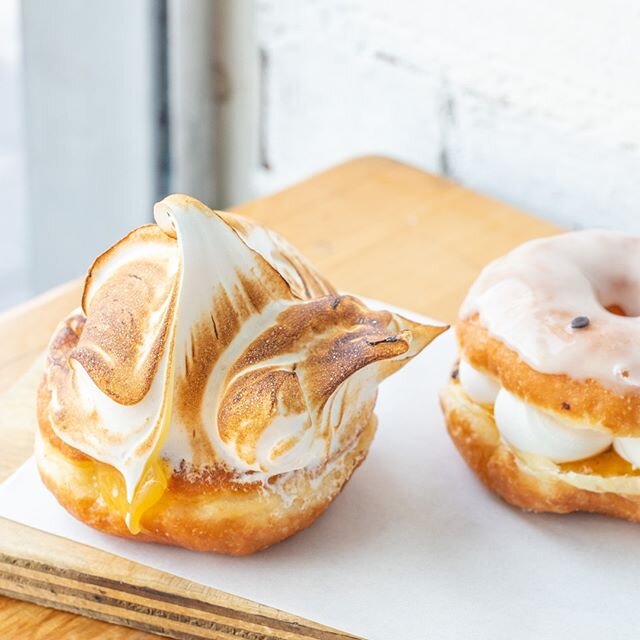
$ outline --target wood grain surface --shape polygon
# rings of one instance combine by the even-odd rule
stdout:
[[[302,250],[339,289],[387,301],[451,322],[467,289],[484,264],[523,241],[558,231],[557,227],[445,180],[382,157],[365,157],[338,166],[279,193],[239,206],[236,210],[278,230]],[[254,640],[298,639],[335,640],[351,636],[267,607],[209,589],[101,552],[0,519],[0,592],[29,602],[0,596],[0,638],[80,638],[127,640],[165,634],[180,638],[250,638]],[[59,320],[79,302],[81,282],[68,283],[0,316],[0,391],[6,391],[35,363]],[[35,371],[2,397],[0,409],[0,482],[31,454],[35,419],[11,420],[17,408],[31,401]],[[135,627],[129,629],[75,614]]]

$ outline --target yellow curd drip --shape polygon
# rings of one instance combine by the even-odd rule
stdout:
[[[558,466],[562,471],[593,475],[604,477],[627,476],[640,476],[640,469],[634,469],[632,465],[617,454],[614,450],[610,448],[604,452],[590,458],[577,461],[559,464]]]
[[[162,425],[160,435],[153,452],[148,460],[144,471],[134,491],[131,502],[128,501],[125,481],[121,473],[110,465],[96,463],[96,476],[98,489],[105,502],[121,514],[129,531],[136,536],[142,529],[141,520],[146,511],[158,502],[166,491],[171,473],[171,467],[169,463],[159,458],[159,453],[166,437],[170,423],[173,401],[172,393],[168,395],[161,416]],[[173,389],[173,373],[171,372],[168,383],[169,388]]]
[[[159,501],[166,490],[170,470],[168,462],[156,459],[149,463],[136,489],[131,503],[128,502],[125,483],[122,474],[111,466],[98,463],[96,467],[96,475],[99,491],[106,503],[121,514],[130,532],[135,535],[141,531],[141,518],[147,510]]]

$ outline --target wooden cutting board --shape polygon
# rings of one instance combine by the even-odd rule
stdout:
[[[390,302],[451,322],[466,290],[484,264],[525,240],[557,232],[559,228],[445,180],[382,157],[366,157],[338,166],[286,190],[235,209],[279,231],[302,250],[339,289]],[[0,599],[0,638],[39,637],[138,639],[157,634],[186,639],[217,638],[263,640],[341,640],[354,637],[293,615],[212,589],[0,518],[0,592],[8,597]],[[39,372],[37,362],[59,320],[79,303],[81,282],[71,282],[0,316],[0,391],[6,391],[0,402],[0,482],[30,456],[35,426],[34,391]],[[87,618],[40,608],[30,603],[83,615]],[[135,631],[100,623],[95,619],[132,627]]]

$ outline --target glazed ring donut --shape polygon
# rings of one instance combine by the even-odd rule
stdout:
[[[640,341],[640,238],[613,232],[591,230],[560,235],[527,243],[487,266],[471,288],[461,308],[456,328],[461,359],[440,398],[450,435],[466,462],[490,488],[509,502],[526,509],[564,513],[581,509],[640,521]]]

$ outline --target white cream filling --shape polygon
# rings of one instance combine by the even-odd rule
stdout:
[[[613,437],[608,433],[538,409],[526,403],[504,389],[493,379],[461,359],[459,369],[459,381],[466,394],[473,400],[482,404],[494,404],[494,419],[497,427],[505,441],[514,448],[524,453],[540,455],[556,463],[570,462],[588,458],[602,452],[612,445],[617,454],[627,461],[635,468],[640,468],[640,438],[632,437]]]
[[[613,443],[613,447],[617,454],[631,464],[634,469],[640,467],[640,438],[630,437],[619,437],[614,439]]]
[[[609,434],[590,428],[576,427],[574,422],[557,417],[537,409],[519,399],[504,389],[500,389],[494,407],[494,419],[503,438],[512,446],[526,453],[541,455],[557,463],[576,461],[596,455],[611,446],[613,439]]]
[[[458,377],[463,388],[469,397],[476,402],[483,404],[494,404],[500,388],[499,383],[490,377],[476,369],[466,361],[461,360],[459,364]]]

